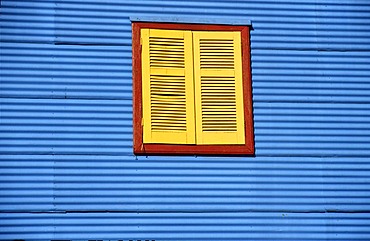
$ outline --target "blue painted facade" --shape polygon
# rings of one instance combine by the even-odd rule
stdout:
[[[164,0],[160,1],[108,0],[59,0],[2,0],[1,5],[1,65],[0,208],[0,239],[53,240],[234,240],[370,240],[370,2],[366,0],[351,1],[323,0],[260,0],[248,1]],[[134,156],[132,150],[132,106],[131,27],[129,17],[145,17],[224,18],[226,22],[235,19],[246,19],[252,21],[251,42],[256,157],[222,157]]]

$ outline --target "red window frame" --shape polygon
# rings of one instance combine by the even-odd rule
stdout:
[[[250,26],[244,26],[219,25],[199,24],[156,23],[140,22],[134,22],[132,25],[132,63],[133,85],[133,150],[135,155],[225,155],[254,155],[254,140],[253,117],[252,95],[250,53]],[[209,31],[240,31],[242,43],[242,65],[243,91],[245,130],[245,144],[225,145],[205,145],[171,144],[153,144],[143,143],[142,108],[142,81],[141,54],[140,33],[142,28],[157,29],[180,30]]]

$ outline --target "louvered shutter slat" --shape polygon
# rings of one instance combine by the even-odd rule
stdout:
[[[141,29],[142,43],[142,63],[143,123],[143,143],[182,144],[195,144],[195,139],[194,108],[193,87],[193,82],[192,43],[191,32],[187,31],[161,30],[149,29]]]
[[[196,140],[197,144],[245,144],[243,100],[242,74],[241,57],[241,45],[240,32],[202,32],[198,31],[193,33],[194,49],[194,73],[196,113]]]

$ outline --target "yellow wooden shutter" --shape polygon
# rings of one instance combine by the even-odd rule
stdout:
[[[245,144],[245,139],[242,76],[241,53],[241,41],[240,32],[193,32],[194,52],[194,70],[196,114],[196,140],[197,144]]]
[[[195,144],[194,97],[192,47],[192,36],[190,31],[161,30],[149,29],[141,29],[142,53],[142,88],[143,110],[143,143]]]

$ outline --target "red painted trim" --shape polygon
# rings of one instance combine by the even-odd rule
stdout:
[[[244,108],[245,130],[246,147],[249,151],[249,152],[254,154],[254,136],[253,113],[253,102],[252,95],[251,62],[250,39],[250,34],[249,36],[250,30],[248,26],[241,31],[242,47],[242,58],[243,78]]]
[[[163,154],[180,155],[253,155],[254,153],[245,145],[187,145],[165,144],[143,144],[143,147],[141,151],[135,154],[141,155],[154,154],[165,155]]]
[[[216,25],[194,24],[171,24],[149,23],[136,22],[132,24],[132,41],[133,97],[133,147],[135,155],[148,155],[152,154],[161,155],[254,155],[254,142],[253,115],[252,94],[250,45],[249,26],[236,26]],[[140,32],[141,28],[180,30],[218,31],[241,31],[242,51],[244,106],[245,128],[245,137],[246,143],[243,145],[184,145],[162,144],[143,144],[142,111],[142,82],[141,57]]]
[[[134,153],[141,153],[142,151],[143,136],[142,117],[142,84],[141,57],[140,32],[140,27],[136,24],[132,24],[132,66],[133,88],[133,143]]]
[[[181,24],[161,23],[154,23],[140,22],[136,22],[132,24],[140,29],[142,28],[159,29],[180,30],[185,30],[212,31],[241,31],[246,28],[248,28],[248,26],[238,26],[218,25],[197,24]]]

